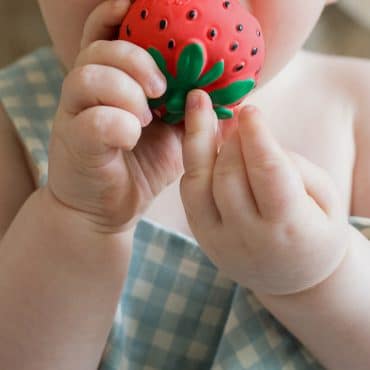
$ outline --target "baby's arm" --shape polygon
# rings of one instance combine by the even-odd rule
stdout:
[[[223,274],[254,291],[264,306],[311,350],[312,354],[329,370],[369,370],[370,358],[370,322],[369,318],[370,302],[370,242],[358,231],[348,223],[338,191],[327,173],[296,153],[284,151],[269,131],[255,108],[242,109],[238,116],[237,135],[232,135],[221,147],[218,156],[212,121],[211,103],[207,95],[197,93],[198,103],[189,104],[185,121],[184,154],[184,174],[181,191],[184,206],[190,225],[202,248]],[[243,176],[239,169],[245,167],[249,176]]]
[[[302,341],[317,359],[329,370],[346,370],[350,369],[363,370],[369,369],[370,359],[370,322],[369,318],[370,306],[370,242],[356,230],[353,228],[351,242],[346,256],[341,265],[332,276],[318,286],[299,294],[284,296],[256,295],[262,304],[298,338]]]
[[[91,231],[88,224],[74,212],[60,206],[42,190],[30,195],[35,190],[32,178],[23,149],[16,135],[14,128],[0,105],[0,324],[0,369],[7,369],[95,369],[110,328],[118,297],[124,281],[131,242],[131,235],[116,237],[108,236],[104,237]]]
[[[87,26],[101,25],[100,32],[120,24],[129,2],[102,2],[90,16],[84,34],[92,44],[84,45],[75,66],[65,79],[57,113],[54,121],[49,150],[49,169],[48,184],[29,195],[33,189],[25,187],[6,213],[0,208],[2,223],[7,226],[11,222],[0,243],[0,369],[27,370],[73,369],[92,370],[97,368],[112,322],[125,279],[130,259],[134,228],[139,218],[152,200],[171,180],[179,175],[180,166],[174,165],[181,160],[178,149],[181,143],[180,136],[175,129],[164,127],[159,131],[154,122],[143,132],[141,127],[152,119],[144,113],[149,110],[146,97],[158,98],[167,86],[150,83],[155,78],[161,82],[165,79],[149,54],[135,46],[121,41],[92,41],[105,39]],[[0,162],[2,173],[0,181],[7,190],[0,198],[15,196],[8,187],[10,181],[16,181],[14,163]],[[18,181],[25,180],[28,185],[31,178],[24,179],[21,171],[26,171],[24,163],[20,169]],[[6,145],[0,147],[0,156],[10,156],[13,152],[5,152]],[[24,203],[12,222],[16,209]]]
[[[365,370],[370,369],[370,322],[369,318],[370,306],[370,242],[358,231],[351,227],[352,238],[348,249],[348,253],[341,266],[328,280],[316,287],[301,294],[281,297],[259,295],[259,299],[289,330],[297,336],[328,369],[339,370],[346,370],[350,369]],[[354,102],[355,122],[356,162],[354,167],[352,195],[352,215],[370,217],[370,152],[370,107],[369,103],[370,91],[370,62],[352,59],[338,59],[334,65],[338,78],[338,86],[344,86],[346,91]],[[348,76],[347,80],[342,78]]]
[[[111,326],[113,317],[125,277],[130,256],[132,241],[132,234],[128,232],[115,235],[104,235],[94,232],[90,224],[77,212],[60,204],[52,198],[46,189],[41,189],[31,195],[21,209],[0,243],[0,368],[19,370],[76,369],[91,370],[96,369]]]

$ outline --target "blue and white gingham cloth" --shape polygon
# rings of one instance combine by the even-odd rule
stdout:
[[[294,336],[289,333],[256,299],[250,291],[242,288],[220,274],[214,266],[202,252],[195,240],[144,218],[138,224],[135,232],[133,254],[126,285],[121,297],[109,337],[102,356],[99,370],[301,370],[305,369],[318,370],[323,369]],[[51,48],[41,48],[0,72],[0,99],[16,128],[34,167],[35,180],[40,187],[47,182],[47,150],[53,117],[57,108],[64,73]],[[370,219],[351,218],[350,222],[365,234],[370,235]]]

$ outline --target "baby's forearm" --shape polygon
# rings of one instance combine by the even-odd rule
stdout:
[[[57,370],[68,369],[91,370],[96,369],[106,340],[125,279],[131,254],[133,231],[112,235],[97,234],[81,216],[52,200],[52,196],[43,189],[33,194],[27,201],[16,217],[0,244],[0,369]]]
[[[347,254],[341,265],[333,275],[318,286],[300,294],[279,297],[277,296],[257,295],[262,304],[284,324],[292,333],[304,343],[311,352],[328,370],[346,370],[350,369],[365,370],[370,369],[370,248],[370,242],[359,232],[351,227],[352,242]]]

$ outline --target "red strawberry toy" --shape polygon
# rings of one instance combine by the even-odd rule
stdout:
[[[187,92],[195,88],[200,88],[208,92],[212,100],[214,109],[219,119],[232,118],[233,111],[226,107],[233,107],[254,88],[264,60],[264,43],[259,22],[236,0],[134,0],[122,24],[119,38],[139,45],[150,53],[167,79],[167,91],[161,98],[149,100],[150,105],[167,123],[176,124],[183,120]]]

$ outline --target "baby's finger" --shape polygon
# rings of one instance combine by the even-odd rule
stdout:
[[[134,148],[141,134],[141,128],[139,120],[132,114],[126,111],[113,107],[100,106],[86,109],[71,120],[66,120],[62,128],[58,130],[58,136],[63,138],[70,151],[74,156],[88,165],[93,166],[104,166],[104,162],[111,159],[109,155],[112,149],[118,148],[129,151]]]
[[[61,99],[61,107],[67,112],[73,115],[78,113],[88,108],[99,105],[112,106],[126,110],[137,116],[141,121],[143,126],[147,125],[151,121],[152,117],[144,92],[139,84],[124,72],[112,67],[96,65],[87,65],[73,70],[66,78],[63,84]]]
[[[293,152],[288,152],[288,156],[293,162],[299,171],[305,187],[307,194],[313,198],[313,199],[324,212],[328,215],[339,214],[338,210],[341,204],[339,195],[333,180],[325,170],[316,165],[297,153]],[[343,207],[343,211],[345,211],[345,207]]]
[[[298,172],[275,139],[267,128],[263,123],[259,113],[256,108],[248,107],[241,110],[239,114],[239,131],[241,139],[243,155],[246,165],[249,180],[259,212],[264,219],[275,221],[283,220],[295,210],[306,196],[303,183]]]
[[[229,139],[222,145],[215,165],[213,177],[213,186],[216,205],[220,212],[223,220],[233,224],[238,224],[240,219],[240,225],[247,225],[251,219],[258,215],[258,210],[248,180],[246,168],[241,148],[240,137],[237,130],[231,134]]]
[[[86,20],[81,41],[81,49],[83,49],[96,40],[112,40],[116,38],[120,25],[122,22],[124,17],[130,6],[130,0],[109,0],[101,3],[94,9]]]
[[[100,40],[91,44],[81,52],[76,61],[76,66],[81,66],[91,64],[95,64],[111,66],[124,71],[140,84],[148,97],[155,98],[160,96],[166,91],[166,80],[153,59],[147,51],[129,42],[119,40],[113,41],[108,41]]]
[[[181,180],[180,188],[185,210],[190,224],[194,229],[199,225],[212,228],[221,221],[220,216],[213,197],[212,188],[212,179],[215,160],[217,155],[216,130],[218,122],[209,97],[205,92],[198,90],[194,90],[189,93],[187,99],[185,121],[185,133],[183,137],[183,162],[185,172]]]

